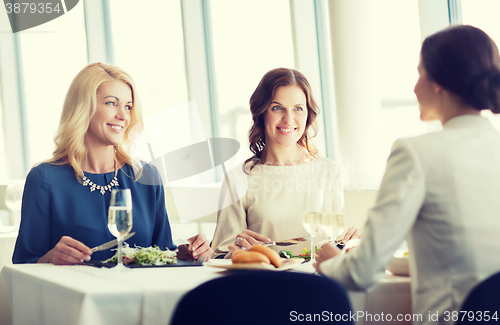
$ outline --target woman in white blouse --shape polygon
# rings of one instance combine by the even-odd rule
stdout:
[[[367,288],[381,275],[399,244],[408,236],[412,290],[413,313],[423,315],[419,324],[450,324],[454,321],[450,316],[453,311],[458,311],[466,295],[477,283],[500,270],[500,261],[497,257],[500,250],[498,235],[500,231],[500,134],[480,112],[485,109],[500,114],[500,59],[497,46],[484,32],[471,26],[457,26],[446,29],[428,37],[423,42],[418,70],[420,75],[414,90],[420,105],[421,121],[439,120],[443,125],[443,131],[397,141],[393,146],[375,206],[370,212],[363,233],[362,243],[352,253],[344,254],[328,243],[320,250],[316,270],[339,281],[349,288]],[[438,321],[427,317],[436,313],[440,316]]]
[[[319,109],[313,98],[310,85],[304,75],[293,69],[277,68],[266,73],[251,97],[250,101],[253,123],[249,136],[250,150],[255,154],[241,166],[228,173],[221,192],[220,206],[225,207],[219,211],[217,225],[212,245],[215,257],[225,256],[228,252],[260,243],[306,236],[309,236],[302,224],[303,204],[306,191],[330,188],[334,186],[341,187],[340,178],[341,169],[338,164],[326,158],[319,158],[317,150],[311,142],[309,129],[316,131],[315,122]],[[293,254],[298,254],[306,247],[311,247],[308,241],[290,248]],[[358,236],[355,228],[347,230],[344,240]]]

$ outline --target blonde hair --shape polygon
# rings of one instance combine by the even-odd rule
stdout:
[[[115,66],[98,62],[90,64],[81,70],[72,81],[65,98],[57,135],[54,140],[56,147],[53,153],[53,157],[46,162],[56,165],[68,164],[74,169],[76,178],[81,182],[84,175],[81,165],[86,153],[84,141],[84,137],[88,129],[90,122],[96,111],[96,94],[100,85],[106,82],[122,81],[131,88],[133,104],[131,111],[131,121],[124,133],[124,139],[122,143],[114,147],[116,163],[120,165],[129,164],[136,172],[136,180],[140,177],[141,163],[130,156],[130,151],[133,146],[133,140],[130,132],[134,127],[143,125],[142,109],[133,80],[127,72]]]

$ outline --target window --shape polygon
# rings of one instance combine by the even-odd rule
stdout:
[[[2,184],[6,183],[8,178],[7,171],[7,164],[4,145],[4,135],[3,122],[4,124],[3,117],[3,108],[0,101],[0,184]],[[2,224],[1,219],[0,221],[0,227]]]
[[[418,76],[417,69],[421,38],[418,1],[381,0],[376,3],[342,2],[330,2],[330,19],[332,39],[333,65],[337,105],[337,122],[340,159],[344,166],[347,178],[346,183],[347,188],[358,190],[378,188],[385,169],[387,159],[393,142],[398,138],[418,135],[428,131],[428,125],[420,121],[417,101],[413,89]]]
[[[493,0],[478,0],[474,1],[470,0],[461,0],[462,14],[462,20],[464,24],[471,25],[480,28],[490,36],[497,45],[497,47],[500,46],[500,32],[498,20],[498,13],[500,9],[500,2]],[[496,128],[500,131],[500,117],[491,113],[490,111],[483,111],[482,115],[488,118]]]
[[[192,125],[189,115],[188,95],[186,81],[182,19],[180,1],[152,1],[145,5],[140,5],[134,0],[112,0],[110,4],[110,15],[113,44],[114,63],[129,73],[134,80],[142,104],[147,140],[150,144],[154,159],[174,150],[190,144],[190,132]],[[147,161],[153,161],[146,142],[142,140],[133,154]]]
[[[135,81],[146,117],[170,107],[187,102],[187,92],[185,71],[182,21],[180,1],[164,1],[160,0],[148,1],[147,5],[141,4],[134,0],[111,0],[110,5],[110,15],[113,44],[114,64],[128,72]]]
[[[500,2],[493,0],[461,0],[462,18],[463,24],[471,25],[480,28],[484,31],[498,44],[500,44],[500,30],[498,24],[498,12],[500,9]]]
[[[46,23],[19,33],[22,68],[22,81],[24,85],[24,94],[26,118],[27,125],[24,126],[28,134],[29,154],[29,168],[38,162],[51,158],[54,147],[54,138],[57,133],[60,117],[65,96],[71,82],[78,72],[87,64],[86,53],[85,28],[83,16],[83,5],[80,5],[58,18]]]
[[[252,120],[249,105],[249,100],[260,80],[267,71],[279,67],[294,68],[294,57],[289,0],[277,0],[273,1],[263,0],[247,1],[219,0],[210,2],[216,83],[218,104],[217,108],[221,126],[219,136],[233,138],[240,142],[244,159],[248,158],[252,155],[248,148],[248,132],[252,124]]]
[[[428,132],[428,123],[420,121],[419,105],[413,92],[414,86],[418,78],[417,66],[419,62],[419,56],[421,44],[421,38],[418,2],[413,1],[384,0],[379,2],[373,8],[375,64],[376,70],[376,83],[379,87],[381,109],[380,132],[377,148],[383,155],[377,165],[384,167],[393,142],[399,138],[419,135]]]
[[[88,14],[86,26],[84,20],[84,5],[88,9],[91,2],[81,3],[65,15],[45,24],[19,33],[22,93],[24,97],[26,123],[23,127],[28,135],[29,164],[50,158],[65,93],[72,79],[81,68],[87,64],[87,41],[90,49],[108,47],[110,60],[131,74],[137,85],[146,118],[169,108],[185,105],[193,95],[194,88],[210,88],[215,100],[203,103],[202,123],[205,127],[211,117],[219,128],[206,136],[232,137],[240,142],[243,158],[249,157],[248,132],[252,121],[248,102],[260,79],[268,70],[278,67],[296,68],[302,59],[317,56],[316,49],[293,48],[297,43],[297,20],[306,21],[319,28],[318,34],[332,34],[333,71],[319,71],[323,74],[335,74],[335,96],[341,96],[346,83],[355,89],[360,86],[365,71],[341,73],[343,63],[337,59],[338,49],[360,40],[350,37],[354,29],[347,29],[339,33],[338,28],[358,19],[357,12],[367,12],[371,19],[355,21],[356,25],[369,32],[363,41],[373,42],[371,53],[355,54],[359,60],[371,60],[374,79],[366,83],[375,89],[377,118],[366,123],[377,124],[378,133],[374,134],[359,126],[356,113],[346,122],[345,113],[353,109],[347,105],[337,105],[338,126],[328,126],[343,132],[350,132],[346,147],[358,148],[355,141],[349,142],[353,137],[364,138],[378,155],[370,161],[376,162],[378,182],[372,183],[376,187],[382,174],[391,145],[396,138],[422,134],[434,127],[419,121],[418,105],[412,91],[417,75],[418,54],[421,42],[422,19],[430,21],[429,25],[442,26],[442,21],[434,25],[436,18],[429,15],[438,1],[417,1],[381,0],[371,5],[352,2],[328,1],[329,10],[306,15],[303,10],[294,13],[291,6],[298,6],[300,0],[210,1],[152,0],[146,5],[138,5],[136,0],[109,0],[109,15]],[[478,25],[500,43],[500,35],[494,15],[500,5],[494,0],[461,0],[463,22]],[[191,64],[193,56],[203,62],[213,57],[213,75],[192,82],[199,64]],[[178,113],[171,134],[193,129],[192,116]],[[193,36],[206,36],[213,42],[205,49],[190,51],[187,45],[193,41]],[[105,44],[99,28],[89,28],[89,20],[110,27],[111,41]],[[191,12],[194,3],[208,9],[210,26],[199,24],[203,18],[197,12]],[[318,14],[329,16],[330,30],[318,23]],[[344,162],[353,162],[350,152],[346,155],[339,153]],[[365,90],[349,93],[349,97],[366,95]],[[185,34],[196,24],[201,27],[192,34]],[[347,9],[348,14],[335,14],[336,9]],[[423,14],[421,4],[425,2],[429,10]],[[319,101],[321,94],[315,89],[315,97]],[[345,142],[345,136],[339,134],[339,142]],[[326,154],[320,142],[320,154]],[[215,81],[213,85],[208,84],[210,78]]]

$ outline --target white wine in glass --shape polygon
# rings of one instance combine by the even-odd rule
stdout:
[[[340,213],[342,214],[337,214],[333,215],[334,222],[335,228],[335,233],[336,238],[337,238],[343,235],[347,229],[346,228],[346,218],[345,213]]]
[[[304,204],[302,221],[303,225],[306,230],[311,236],[311,262],[315,262],[315,254],[314,239],[317,232],[319,228],[319,222],[322,205],[323,195],[322,191],[308,191],[306,194]]]
[[[336,239],[340,236],[344,234],[346,227],[345,207],[343,194],[343,190],[332,190],[324,194],[324,198],[323,205],[320,218],[320,225],[325,231],[332,243],[335,244]]]
[[[302,220],[304,228],[305,228],[307,232],[313,236],[316,234],[319,228],[320,213],[316,212],[304,212]]]
[[[111,205],[109,209],[108,222],[108,228],[112,235],[118,238],[123,238],[131,231],[132,227],[132,210],[125,207],[117,207],[115,206],[111,207]]]
[[[112,235],[116,237],[118,245],[117,244],[118,251],[117,264],[114,269],[118,271],[126,269],[123,265],[122,254],[122,248],[123,238],[131,231],[133,223],[132,210],[132,204],[131,193],[129,189],[122,189],[118,190],[116,189],[111,191],[111,197],[108,215],[108,228]]]
[[[335,241],[339,236],[343,235],[346,229],[345,214],[341,214],[321,213],[319,220],[320,220],[320,226],[322,227],[332,243],[335,243]]]

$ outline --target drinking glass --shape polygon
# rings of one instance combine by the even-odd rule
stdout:
[[[345,203],[344,200],[343,190],[331,190],[324,193],[324,199],[319,222],[321,227],[322,227],[332,243],[332,244],[336,245],[336,240],[339,236],[343,235],[346,229]]]
[[[22,199],[24,188],[24,183],[25,183],[24,179],[17,179],[8,181],[5,193],[5,199],[4,197],[6,207],[11,211],[11,226],[18,228],[20,220],[20,216],[22,203]]]
[[[315,254],[314,239],[319,227],[319,219],[323,202],[323,192],[320,190],[316,191],[308,191],[305,196],[302,222],[303,220],[303,225],[306,230],[311,236],[311,262],[315,262]]]
[[[111,193],[111,197],[108,215],[108,228],[112,235],[117,238],[118,255],[117,264],[114,268],[117,272],[126,269],[123,265],[122,256],[122,248],[123,238],[131,231],[133,222],[132,215],[132,201],[130,189],[113,189]]]

